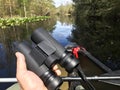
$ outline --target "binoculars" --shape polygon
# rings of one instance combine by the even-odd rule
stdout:
[[[41,78],[48,89],[49,90],[54,90],[59,89],[59,88],[63,82],[62,78],[61,77],[56,75],[56,74],[52,69],[55,64],[59,64],[60,65],[69,73],[73,71],[73,69],[77,67],[79,63],[79,61],[75,58],[74,57],[71,53],[66,52],[66,49],[61,45],[45,30],[41,28],[34,31],[31,36],[31,39],[34,44],[34,45],[31,44],[27,42],[23,42],[19,43],[16,47],[17,47],[17,51],[18,51],[24,54],[24,56],[25,56],[28,69],[32,71],[38,75]]]

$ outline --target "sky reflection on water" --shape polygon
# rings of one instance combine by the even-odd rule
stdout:
[[[58,21],[57,22],[55,26],[55,29],[53,30],[52,35],[58,42],[64,46],[66,46],[66,45],[71,43],[72,42],[68,41],[68,39],[71,34],[71,33],[73,26],[72,24],[60,23],[62,22]]]

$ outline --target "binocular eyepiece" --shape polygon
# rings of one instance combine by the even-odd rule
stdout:
[[[41,28],[36,30],[32,33],[31,38],[32,42],[34,42],[34,45],[29,44],[31,43],[26,42],[22,42],[20,43],[16,46],[18,51],[19,51],[25,55],[27,65],[28,69],[32,71],[38,75],[41,78],[48,89],[49,90],[55,90],[59,88],[63,82],[61,77],[57,76],[52,70],[52,68],[55,64],[59,64],[66,69],[67,72],[72,72],[74,68],[78,67],[79,61],[74,58],[71,53],[66,52],[65,48],[58,43],[47,31]]]

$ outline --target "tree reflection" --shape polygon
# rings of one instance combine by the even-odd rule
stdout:
[[[120,38],[119,40],[120,36],[120,27],[118,23],[112,22],[108,22],[104,20],[101,20],[97,21],[99,20],[87,19],[88,20],[84,19],[80,19],[78,20],[77,18],[76,23],[76,24],[75,28],[72,33],[73,37],[72,40],[78,43],[78,44],[83,46],[95,56],[101,60],[101,61],[105,63],[109,66],[114,69],[119,69],[120,67],[120,57],[119,59],[120,53]]]

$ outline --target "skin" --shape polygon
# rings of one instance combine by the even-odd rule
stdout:
[[[16,77],[18,81],[19,85],[20,83],[21,90],[47,90],[47,89],[42,80],[33,72],[29,70],[27,70],[25,59],[24,55],[22,53],[18,52],[15,53],[17,54],[15,54],[17,58],[17,66]],[[57,75],[61,75],[61,71],[59,70],[57,65],[56,64],[53,68],[53,71],[55,71]]]

